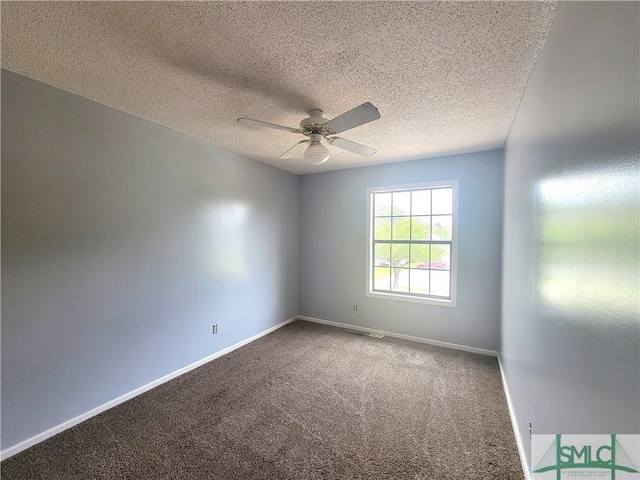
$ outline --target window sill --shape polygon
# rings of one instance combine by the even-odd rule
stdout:
[[[407,295],[375,292],[367,292],[366,295],[368,297],[382,299],[399,301],[411,303],[416,303],[435,306],[455,308],[457,306],[455,299],[446,299],[424,298]]]

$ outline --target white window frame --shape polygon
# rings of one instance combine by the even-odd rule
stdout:
[[[458,180],[446,180],[448,181],[427,182],[376,187],[370,187],[366,189],[367,220],[366,249],[366,289],[365,293],[367,297],[400,301],[447,307],[457,307],[457,278],[458,256],[458,201],[459,189]],[[447,187],[452,188],[452,232],[450,265],[451,281],[450,299],[418,296],[413,294],[396,292],[390,293],[373,291],[373,269],[372,260],[373,230],[374,226],[372,205],[373,193],[425,188],[436,188],[438,187]]]

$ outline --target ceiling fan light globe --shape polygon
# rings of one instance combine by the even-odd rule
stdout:
[[[311,143],[304,153],[304,160],[308,162],[313,165],[319,165],[325,163],[329,158],[329,151],[326,147],[319,143],[313,142],[315,143]]]

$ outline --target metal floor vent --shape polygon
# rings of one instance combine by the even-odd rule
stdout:
[[[385,335],[378,333],[372,332],[368,334],[369,337],[378,338],[383,338],[384,336]]]

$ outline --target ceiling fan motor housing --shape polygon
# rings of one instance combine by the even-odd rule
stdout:
[[[309,117],[304,119],[300,122],[300,126],[302,133],[306,135],[321,134],[326,134],[325,135],[329,133],[325,126],[328,120],[329,119],[324,118],[324,112],[318,109],[314,109],[307,112]]]

